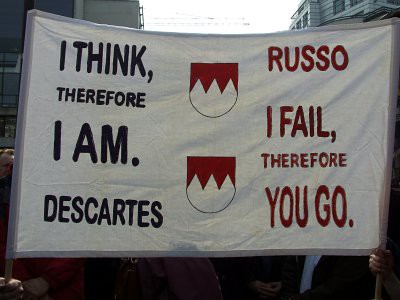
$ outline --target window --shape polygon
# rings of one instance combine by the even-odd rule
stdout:
[[[0,73],[0,81],[1,79],[0,88],[0,106],[11,107],[16,107],[18,102],[19,88],[19,81],[20,77],[18,73]]]
[[[299,20],[296,24],[296,29],[301,29],[302,27],[301,20]]]
[[[0,67],[8,67],[12,68],[16,66],[17,64],[18,58],[18,54],[16,53],[0,53]]]
[[[35,8],[44,11],[69,17],[73,17],[74,11],[74,1],[72,0],[64,0],[60,1],[48,0],[35,0]]]
[[[19,91],[19,77],[20,77],[18,73],[3,73],[3,94],[13,95],[17,95]]]
[[[350,3],[350,5],[351,7],[363,2],[363,0],[351,0]]]
[[[0,106],[11,107],[16,107],[18,102],[19,89],[20,79],[20,74],[13,70],[10,71],[6,69],[15,69],[18,59],[18,53],[0,53]]]
[[[333,13],[334,15],[339,13],[345,10],[345,1],[343,0],[335,0],[333,4]]]
[[[0,116],[0,137],[13,138],[15,138],[16,124],[16,117],[10,116]]]
[[[302,20],[303,26],[303,28],[307,28],[309,26],[309,22],[308,13],[307,11],[303,16]]]
[[[400,5],[400,0],[388,0],[387,3],[396,5]]]

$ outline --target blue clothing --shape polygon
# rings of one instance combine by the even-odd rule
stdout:
[[[320,255],[318,256],[306,256],[300,285],[300,293],[302,293],[306,291],[307,290],[311,289],[312,284],[313,272],[321,257]]]

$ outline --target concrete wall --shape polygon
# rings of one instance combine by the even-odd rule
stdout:
[[[114,25],[123,26],[134,28],[140,28],[139,5],[139,1],[95,1],[85,0],[83,7],[83,19],[97,23]]]

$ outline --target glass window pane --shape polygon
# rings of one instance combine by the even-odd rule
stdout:
[[[7,62],[11,62],[15,64],[16,64],[18,58],[18,54],[16,53],[5,53],[4,58],[5,61]]]
[[[14,95],[10,96],[7,95],[3,95],[3,100],[1,104],[2,106],[11,107],[16,107],[17,105],[17,99],[18,97]]]
[[[3,94],[3,73],[0,73],[0,95]]]
[[[3,84],[3,94],[8,95],[18,95],[19,91],[19,74],[17,73],[4,73],[3,75],[4,79]]]
[[[5,129],[5,137],[9,137],[13,138],[15,137],[16,123],[16,118],[6,118]]]
[[[56,0],[58,1],[52,0],[36,0],[35,3],[35,8],[43,11],[52,13],[69,17],[73,17],[74,1],[75,0]]]
[[[0,56],[0,67],[15,67],[17,64],[18,58],[18,54],[16,53],[2,53]]]
[[[306,12],[303,16],[303,28],[307,28],[308,26],[308,12]]]
[[[24,1],[17,0],[0,0],[0,41],[1,47],[3,51],[21,51],[22,31],[24,14],[23,13],[24,5]],[[0,61],[0,65],[2,64]]]
[[[0,117],[0,137],[5,137],[5,117]]]
[[[344,0],[335,0],[334,3],[334,14],[340,13],[340,12],[344,11],[345,7],[345,5]]]
[[[18,56],[18,54],[16,53],[5,53],[4,58],[7,61],[15,61],[16,63]]]

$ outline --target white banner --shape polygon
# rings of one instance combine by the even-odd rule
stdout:
[[[398,71],[398,21],[388,20],[374,23],[255,35],[209,35],[150,32],[96,24],[34,11],[29,14],[19,112],[11,217],[7,257],[64,256],[221,256],[291,254],[367,254],[384,240],[393,143]]]

